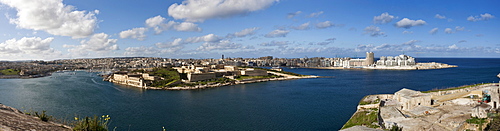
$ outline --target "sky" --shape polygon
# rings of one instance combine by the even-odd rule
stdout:
[[[415,57],[431,57],[446,58],[450,57],[467,58],[500,58],[500,12],[498,0],[465,1],[461,0],[447,1],[421,0],[316,0],[312,1],[296,0],[150,0],[144,1],[128,0],[0,0],[0,34],[0,60],[48,60],[82,58],[127,57],[191,58],[198,59],[228,57],[256,58],[266,56],[273,56],[279,58],[332,57],[364,57],[366,52],[374,52],[376,57],[383,56],[393,56],[404,54]]]

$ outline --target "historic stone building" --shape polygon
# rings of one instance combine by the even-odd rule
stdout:
[[[418,91],[411,90],[409,89],[404,88],[394,94],[394,98],[402,105],[398,108],[401,110],[410,110],[416,108],[416,107],[421,105],[424,106],[431,106],[431,95],[429,94],[425,94]]]

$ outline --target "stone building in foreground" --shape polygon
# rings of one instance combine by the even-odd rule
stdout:
[[[418,91],[411,90],[409,89],[404,88],[394,94],[394,98],[402,105],[398,108],[401,110],[411,110],[421,105],[422,106],[431,106],[431,95],[429,94],[425,94]]]

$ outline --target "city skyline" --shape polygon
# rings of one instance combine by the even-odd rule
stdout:
[[[340,1],[322,0],[311,2],[296,0],[177,0],[173,1],[157,0],[146,1],[50,0],[0,0],[0,23],[0,60],[47,60],[79,58],[126,57],[201,58],[220,58],[222,54],[228,57],[256,58],[266,56],[272,56],[281,58],[318,57],[349,57],[364,56],[365,52],[375,52],[376,57],[406,54],[415,57],[455,57],[500,58],[500,38],[498,32],[500,25],[497,16],[500,12],[496,7],[500,2],[492,0],[484,1],[410,1]]]

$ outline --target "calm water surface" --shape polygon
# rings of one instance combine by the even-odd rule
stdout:
[[[47,113],[56,117],[70,119],[76,116],[110,115],[112,121],[110,127],[119,130],[160,130],[164,127],[170,130],[338,130],[350,117],[355,112],[357,103],[363,96],[371,94],[393,93],[404,87],[417,90],[426,90],[481,83],[499,82],[496,76],[500,71],[500,59],[463,59],[453,58],[449,59],[427,58],[416,59],[420,62],[432,61],[458,65],[458,68],[434,70],[398,71],[388,70],[329,70],[307,69],[284,69],[288,71],[303,74],[325,76],[331,76],[326,78],[290,80],[229,86],[202,90],[170,91],[160,90],[144,90],[118,85],[104,81],[94,73],[82,72],[75,72],[55,73],[49,77],[30,79],[0,79],[0,103],[17,108],[21,110],[47,111]]]

